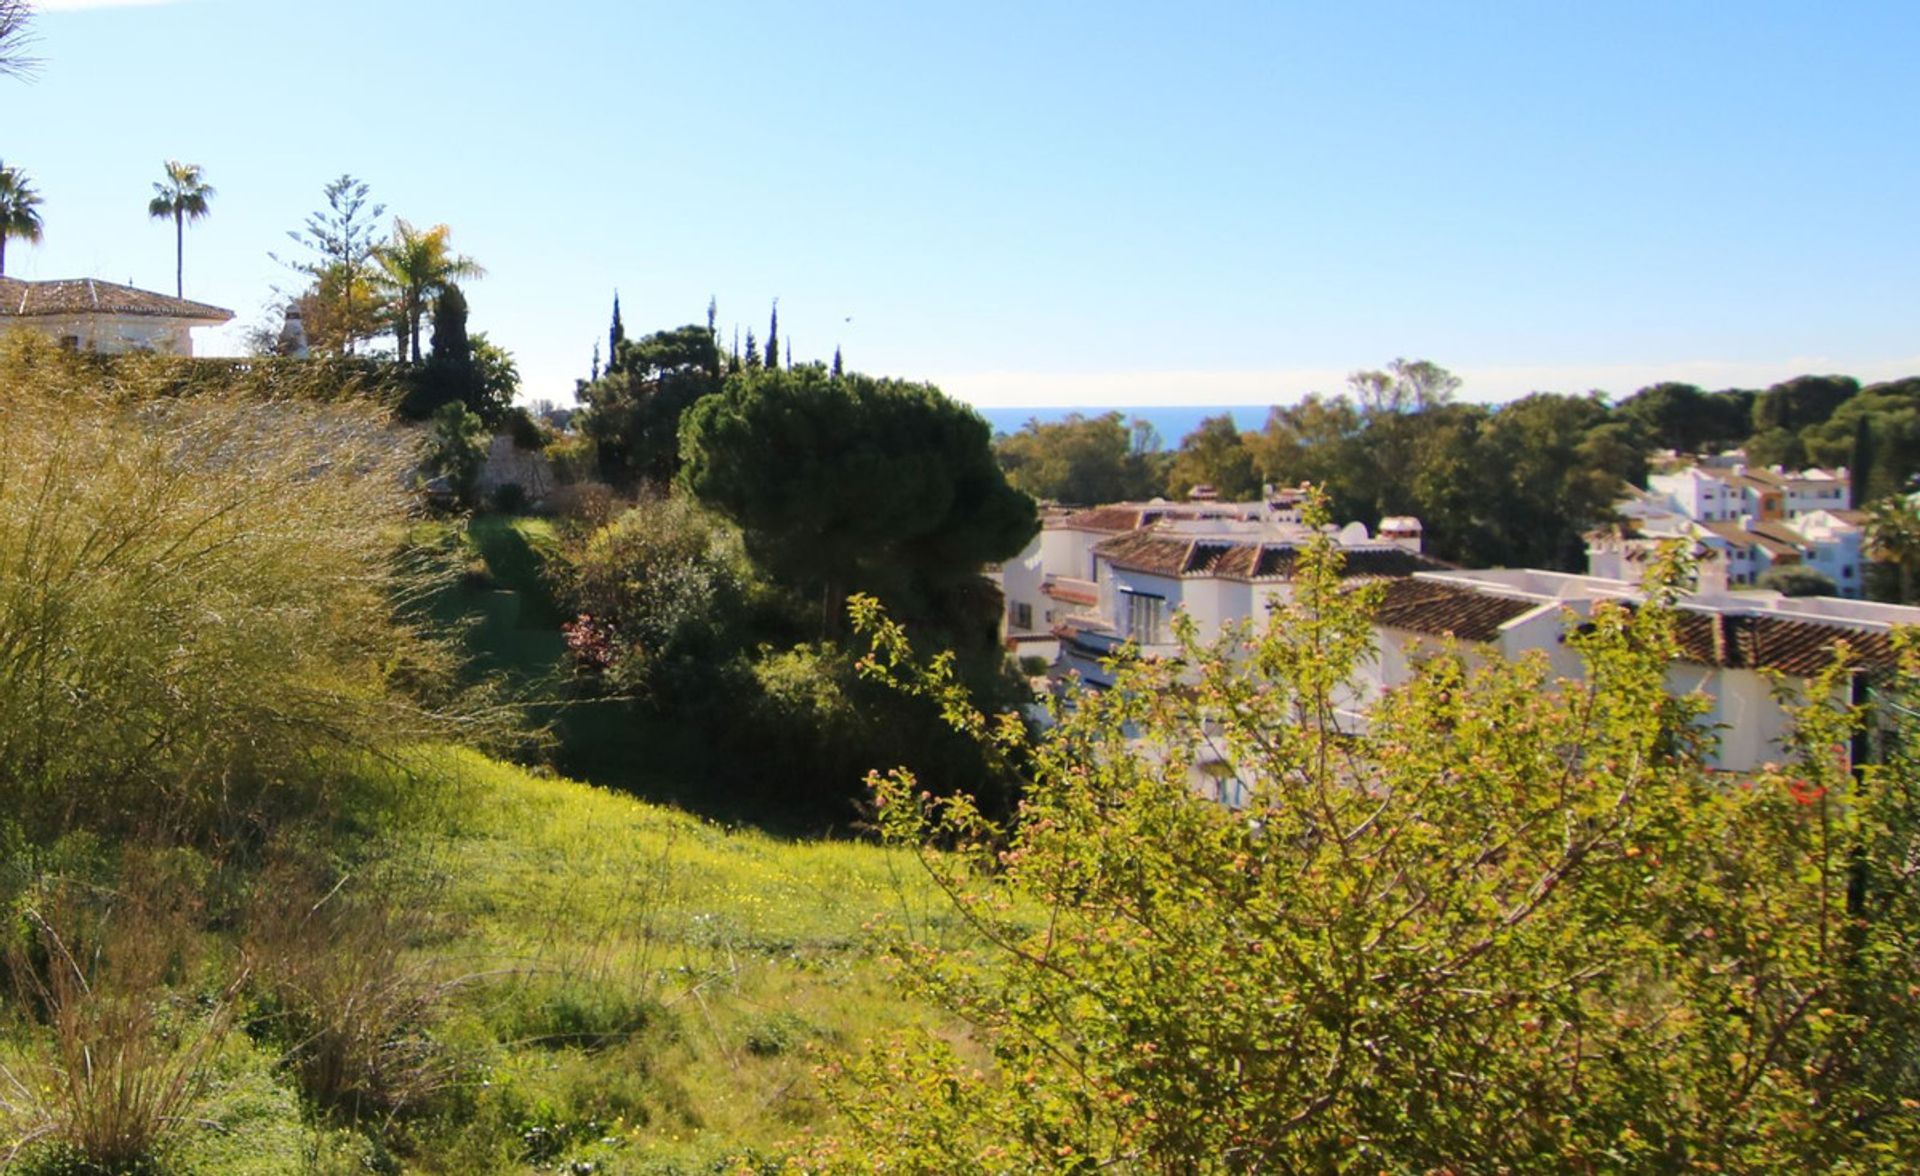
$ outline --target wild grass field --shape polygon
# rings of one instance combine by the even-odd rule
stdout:
[[[854,842],[792,842],[715,823],[576,782],[539,776],[468,750],[436,746],[354,769],[355,818],[329,848],[333,882],[317,895],[298,890],[291,934],[199,932],[163,1002],[178,1044],[206,1036],[183,1113],[194,1122],[163,1153],[165,1170],[184,1172],[706,1172],[770,1159],[830,1115],[812,1072],[827,1052],[931,1016],[898,998],[866,923],[882,912],[926,928],[933,896],[918,867],[894,852]],[[44,1036],[19,1030],[0,1052],[0,1147],[32,1131],[36,1109],[56,1098]],[[370,1071],[333,1084],[340,1098],[318,1106],[298,1048],[330,1033],[350,1039],[339,1045],[344,1071]],[[318,1007],[291,1033],[288,1009],[259,978],[276,950],[301,956],[294,984]],[[272,872],[232,884],[235,910],[274,901]],[[21,1169],[68,1170],[64,1152],[26,1147]],[[413,1054],[399,1069],[355,1051],[394,1051],[403,1042]],[[74,845],[76,875],[105,868]],[[251,968],[255,979],[231,998],[222,992]]]

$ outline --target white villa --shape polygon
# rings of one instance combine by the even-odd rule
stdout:
[[[110,354],[145,352],[182,356],[193,355],[191,329],[222,325],[234,317],[231,310],[95,279],[32,281],[0,277],[0,331],[17,326],[38,331],[73,349]]]

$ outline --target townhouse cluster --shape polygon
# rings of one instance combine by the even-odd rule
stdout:
[[[1072,680],[1096,690],[1110,686],[1112,655],[1129,644],[1148,658],[1176,652],[1172,615],[1183,611],[1203,641],[1242,621],[1259,628],[1291,599],[1298,555],[1316,534],[1299,520],[1303,491],[1282,490],[1252,502],[1134,502],[1046,514],[1041,532],[1021,555],[996,569],[1005,600],[1005,643],[1057,687]],[[1643,600],[1640,557],[1620,560],[1624,575],[1576,574],[1530,569],[1462,570],[1424,554],[1419,520],[1390,517],[1374,533],[1356,522],[1326,530],[1341,552],[1344,581],[1382,586],[1373,616],[1375,655],[1360,668],[1340,705],[1339,722],[1363,732],[1370,707],[1385,692],[1412,680],[1422,660],[1443,646],[1470,660],[1543,656],[1558,678],[1578,679],[1584,668],[1564,637],[1605,601],[1631,605]],[[1777,685],[1803,685],[1830,666],[1843,644],[1857,672],[1880,677],[1895,667],[1894,629],[1920,623],[1920,609],[1839,597],[1791,597],[1708,575],[1678,603],[1679,654],[1666,675],[1672,692],[1703,696],[1714,767],[1740,773],[1781,758],[1790,720]],[[1844,474],[1736,481],[1711,478],[1722,516],[1709,522],[1731,530],[1789,520],[1811,532],[1825,515],[1858,531],[1845,506]],[[1231,772],[1196,776],[1196,788],[1223,787]],[[1845,581],[1859,585],[1857,543],[1852,561],[1814,564],[1855,569]],[[1811,563],[1814,540],[1801,538],[1792,547]],[[1645,532],[1634,539],[1643,555],[1657,540]],[[1756,500],[1753,514],[1738,514],[1750,493]],[[1779,496],[1772,504],[1759,501],[1762,486]]]
[[[1853,508],[1847,469],[1794,471],[1745,466],[1728,459],[1709,459],[1671,472],[1649,475],[1647,490],[1635,490],[1614,507],[1620,522],[1588,535],[1589,573],[1605,578],[1633,578],[1636,569],[1661,542],[1678,539],[1690,542],[1699,559],[1702,586],[1709,589],[1750,587],[1772,568],[1801,565],[1827,576],[1841,598],[1863,597],[1865,514]]]

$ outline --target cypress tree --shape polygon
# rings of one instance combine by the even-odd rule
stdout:
[[[710,295],[707,311],[707,328],[709,336],[717,348],[717,330],[716,326],[717,310],[717,299]]]
[[[618,364],[618,346],[626,337],[622,320],[619,296],[616,289],[613,301],[613,307],[609,333],[609,340],[607,360],[610,370]]]
[[[776,297],[773,301],[767,340],[765,366],[770,370],[778,370],[779,366],[780,345],[778,335],[778,301]]]
[[[831,375],[837,379],[843,376],[843,366],[841,348],[837,345],[834,353],[831,370]]]
[[[599,343],[596,341],[593,348],[590,382],[597,382],[600,377],[601,356]]]
[[[758,346],[753,332],[749,329],[746,335],[746,347],[744,363],[747,368],[758,368],[762,366]]]
[[[1849,503],[1851,509],[1859,510],[1872,500],[1870,482],[1873,475],[1873,438],[1868,414],[1862,412],[1856,419],[1850,462],[1849,476],[1850,480]]]

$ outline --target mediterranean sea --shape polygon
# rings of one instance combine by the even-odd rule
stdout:
[[[1029,421],[1057,422],[1076,412],[1091,419],[1112,411],[1120,412],[1128,424],[1137,419],[1149,421],[1159,434],[1165,448],[1176,449],[1185,436],[1195,430],[1204,418],[1230,413],[1241,431],[1257,431],[1264,427],[1269,409],[1263,405],[1201,406],[1191,405],[1163,405],[1110,408],[1042,406],[977,408],[977,412],[988,422],[996,435],[1016,433]]]

